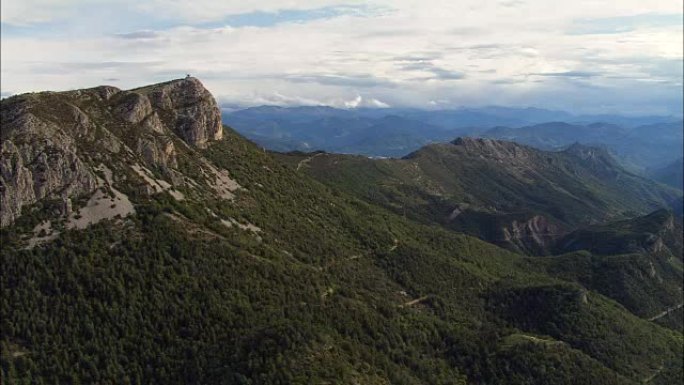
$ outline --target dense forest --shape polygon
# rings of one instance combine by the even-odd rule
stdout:
[[[177,171],[191,178],[209,166],[225,169],[240,186],[230,199],[221,198],[200,183],[148,194],[141,187],[146,182],[131,171],[111,184],[109,194],[125,194],[134,204],[135,214],[101,220],[84,230],[54,223],[59,235],[32,245],[42,222],[58,216],[60,203],[47,199],[31,204],[13,224],[0,230],[2,244],[1,359],[2,384],[626,384],[675,384],[683,381],[681,312],[649,319],[681,301],[681,258],[671,253],[612,256],[585,250],[558,255],[532,256],[508,250],[433,222],[418,220],[353,192],[318,180],[224,127],[223,138],[202,149],[179,145]],[[164,170],[150,167],[156,179],[165,178]],[[87,195],[73,204],[87,204]],[[109,167],[122,175],[124,167]]]

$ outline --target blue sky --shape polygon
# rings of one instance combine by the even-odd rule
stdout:
[[[619,1],[576,0],[570,4],[540,0],[462,1],[410,0],[346,1],[324,0],[299,1],[129,0],[2,0],[2,95],[47,89],[60,90],[108,84],[125,89],[190,74],[199,77],[224,105],[245,106],[265,104],[288,105],[329,105],[339,107],[366,107],[405,106],[428,108],[493,105],[545,107],[583,113],[682,114],[682,1]]]

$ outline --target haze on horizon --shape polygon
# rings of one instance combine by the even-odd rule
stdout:
[[[577,113],[604,113],[682,115],[683,43],[682,5],[680,0],[633,1],[576,1],[571,4],[539,0],[461,1],[346,1],[324,0],[298,1],[213,1],[7,0],[2,2],[2,31],[1,58],[2,96],[31,91],[70,89],[110,84],[124,89],[184,76],[187,72],[201,79],[225,107],[265,105],[327,105],[337,107],[389,107],[445,108],[492,105],[559,109]]]

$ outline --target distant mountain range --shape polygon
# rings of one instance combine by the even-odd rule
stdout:
[[[669,164],[665,166],[658,169],[651,170],[649,174],[654,179],[661,182],[680,189],[684,189],[684,182],[683,178],[684,172],[684,158],[680,158]]]
[[[428,111],[424,110],[391,108],[383,109],[337,109],[329,107],[286,107],[261,106],[223,114],[223,122],[260,145],[275,151],[323,151],[385,157],[401,157],[429,143],[448,141],[460,136],[484,137],[514,141],[547,150],[563,148],[573,143],[604,146],[617,156],[628,168],[639,172],[664,166],[682,156],[682,118],[655,116],[629,117],[614,115],[577,116],[565,112],[531,108],[486,107],[482,108]]]

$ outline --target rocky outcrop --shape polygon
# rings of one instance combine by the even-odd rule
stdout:
[[[513,220],[511,223],[501,229],[504,242],[510,243],[520,250],[534,253],[535,254],[546,254],[550,249],[562,233],[561,229],[555,224],[551,222],[545,217],[540,215],[536,215],[529,219],[524,221]]]
[[[134,92],[129,92],[122,97],[116,110],[116,113],[125,121],[135,124],[140,122],[152,113],[152,107],[148,98],[141,94]]]
[[[15,119],[9,119],[13,113],[3,111],[3,138],[0,165],[0,195],[3,199],[0,203],[0,226],[7,226],[22,213],[22,208],[44,198],[60,198],[64,199],[91,191],[97,187],[97,179],[78,155],[71,136],[67,135],[56,125],[46,122],[27,112]]]
[[[158,111],[162,121],[189,144],[202,148],[206,147],[208,142],[221,139],[223,135],[220,110],[214,98],[198,79],[191,77],[173,81],[139,89],[133,91],[146,95],[149,99],[153,108]]]
[[[173,142],[170,138],[161,136],[145,136],[138,139],[136,151],[145,161],[146,164],[165,170],[177,167],[176,152]]]
[[[124,91],[108,86],[64,92],[48,92],[21,95],[3,100],[1,106],[2,124],[0,134],[2,141],[2,157],[0,161],[0,227],[8,226],[21,215],[24,208],[42,199],[61,199],[67,208],[74,197],[92,195],[99,185],[93,165],[103,161],[117,163],[127,168],[134,156],[175,185],[184,183],[184,179],[178,171],[178,137],[189,145],[204,148],[212,141],[220,140],[223,135],[220,110],[214,98],[197,79],[189,77],[128,91]]]

